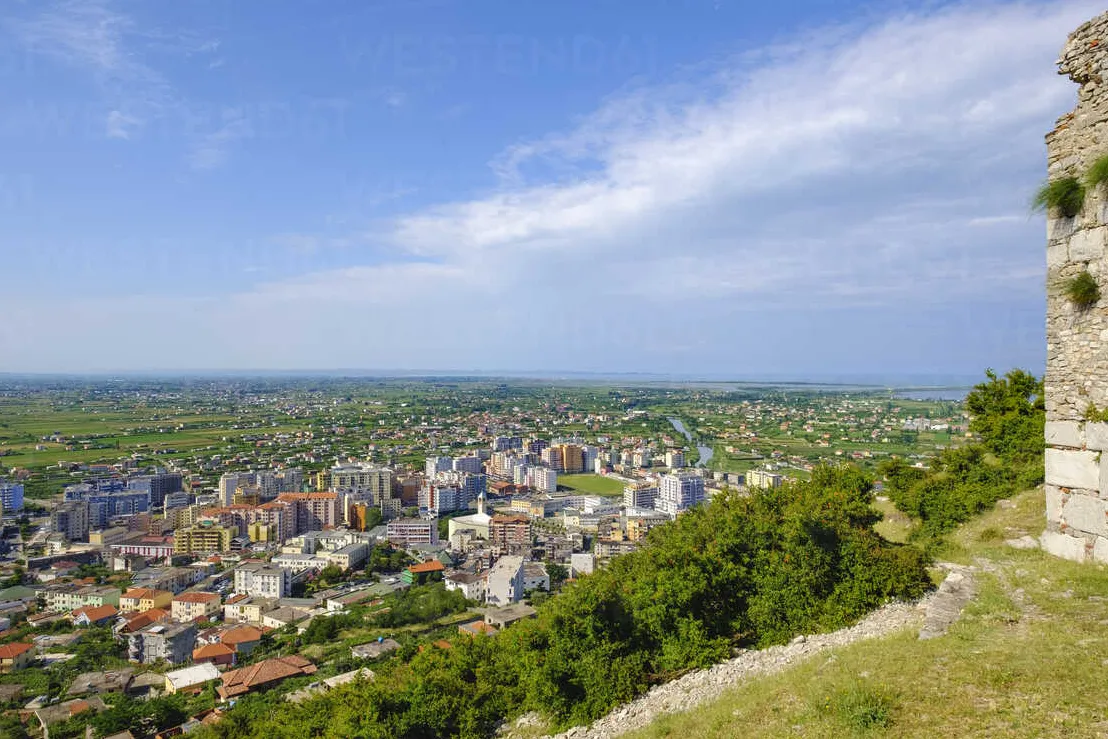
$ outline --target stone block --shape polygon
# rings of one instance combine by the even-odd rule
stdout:
[[[1077,562],[1086,562],[1086,542],[1084,538],[1079,538],[1056,532],[1044,531],[1040,538],[1042,549],[1052,555]]]
[[[1094,561],[1101,563],[1108,563],[1108,538],[1098,537],[1097,538],[1094,544],[1092,555]]]
[[[1069,250],[1067,241],[1063,240],[1058,242],[1051,242],[1047,248],[1047,263],[1048,269],[1054,269],[1062,267],[1068,263]]]
[[[1053,485],[1044,485],[1046,505],[1046,517],[1048,521],[1060,522],[1062,508],[1068,496],[1062,493],[1061,489]]]
[[[1090,422],[1085,425],[1085,442],[1088,450],[1103,451],[1108,450],[1108,423],[1098,422]]]
[[[1108,521],[1105,516],[1108,511],[1108,501],[1090,495],[1076,494],[1071,494],[1061,509],[1061,521],[1069,527],[1081,532],[1093,534],[1100,536],[1108,536]]]
[[[1069,257],[1071,261],[1081,262],[1101,259],[1104,255],[1105,249],[1105,238],[1108,227],[1102,226],[1094,228],[1080,230],[1074,233],[1069,242]]]
[[[1045,455],[1045,480],[1047,484],[1065,487],[1094,490],[1099,488],[1101,474],[1099,452],[1089,451],[1047,448]]]
[[[1045,424],[1045,436],[1047,444],[1053,446],[1069,447],[1077,449],[1083,448],[1085,444],[1085,437],[1083,424],[1075,421],[1050,421]]]
[[[1047,218],[1047,235],[1048,241],[1053,241],[1059,239],[1067,239],[1073,233],[1077,218],[1070,218],[1063,217],[1059,218]],[[1108,223],[1108,219],[1101,222]]]

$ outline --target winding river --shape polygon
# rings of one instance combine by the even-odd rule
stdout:
[[[705,467],[708,461],[712,458],[714,451],[711,447],[695,444],[699,453],[699,460],[696,467]],[[676,431],[684,435],[690,443],[695,443],[692,436],[679,418],[673,417],[669,417],[668,419]]]

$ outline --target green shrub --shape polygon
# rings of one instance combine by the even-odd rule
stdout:
[[[1104,410],[1098,410],[1094,403],[1090,402],[1087,406],[1084,413],[1084,418],[1086,421],[1097,422],[1108,422],[1108,407]]]
[[[985,543],[998,541],[1003,538],[1003,534],[997,527],[987,527],[981,531],[978,536],[978,540]]]
[[[1071,303],[1080,310],[1087,310],[1097,303],[1101,296],[1100,288],[1095,278],[1086,270],[1065,282],[1064,294]]]
[[[1074,177],[1065,177],[1044,183],[1037,192],[1033,200],[1033,209],[1037,211],[1045,211],[1054,210],[1066,217],[1076,216],[1082,209],[1085,197],[1085,187]]]
[[[1101,184],[1108,182],[1108,154],[1096,160],[1090,168],[1086,175],[1086,185],[1088,189],[1094,189]]]

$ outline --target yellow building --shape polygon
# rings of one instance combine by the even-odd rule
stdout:
[[[584,466],[584,457],[582,447],[575,444],[564,444],[557,447],[560,451],[563,469],[568,474],[580,473],[585,471]]]
[[[268,524],[261,522],[255,522],[247,526],[247,534],[251,542],[268,542],[277,540],[276,531],[276,526],[273,524]]]
[[[174,594],[168,591],[145,588],[132,588],[123,593],[120,598],[119,611],[124,612],[132,611],[143,612],[156,608],[170,609]]]
[[[175,530],[175,538],[174,551],[178,554],[187,554],[211,552],[224,552],[230,550],[231,540],[237,536],[238,532],[237,528],[209,525],[196,525]]]

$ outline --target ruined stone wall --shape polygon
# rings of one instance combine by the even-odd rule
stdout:
[[[1082,212],[1071,218],[1049,211],[1047,226],[1047,363],[1045,379],[1046,429],[1046,504],[1047,528],[1042,537],[1043,549],[1071,560],[1108,562],[1108,423],[1090,422],[1085,417],[1090,404],[1100,411],[1108,407],[1108,184],[1088,191]],[[1075,110],[1059,119],[1055,130],[1047,136],[1049,180],[1072,175],[1083,181],[1092,163],[1108,153],[1108,12],[1086,23],[1071,34],[1058,61],[1059,70],[1080,85]],[[1092,308],[1078,309],[1065,296],[1064,283],[1085,269],[1095,277],[1104,295]]]

